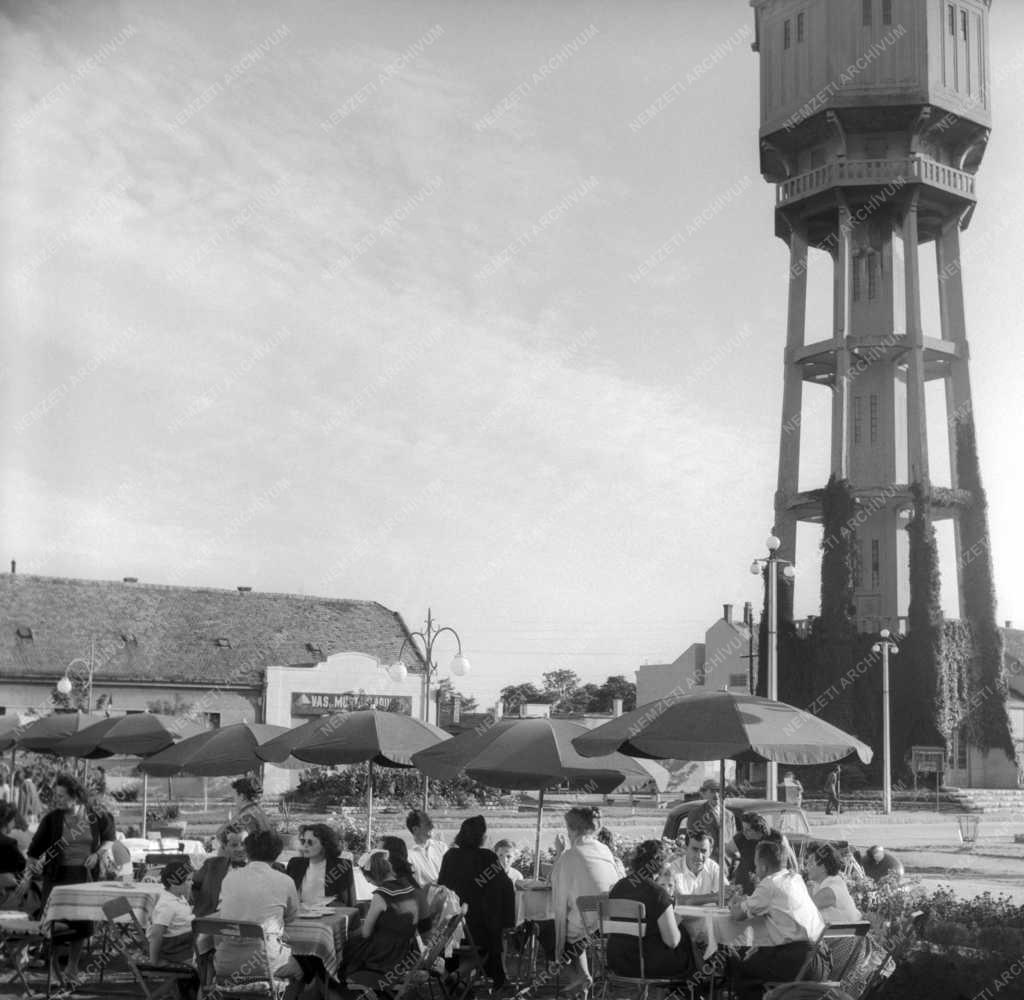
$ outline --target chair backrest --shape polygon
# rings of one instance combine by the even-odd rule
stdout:
[[[607,960],[607,938],[612,935],[620,935],[635,938],[637,950],[637,962],[641,979],[645,978],[643,942],[646,929],[646,914],[644,904],[638,901],[625,899],[606,898],[598,900],[600,934],[606,950],[603,955],[604,967],[610,969]]]
[[[258,953],[262,960],[262,970],[246,965],[251,971],[245,976],[246,980],[266,981],[270,995],[274,995],[274,977],[263,926],[259,923],[228,920],[210,917],[195,918],[192,924],[194,937],[203,934],[238,941],[251,941],[258,945]],[[226,978],[230,981],[238,978],[238,974]]]
[[[111,924],[118,924],[119,929],[127,932],[127,938],[135,948],[139,949],[144,955],[148,955],[148,941],[143,927],[126,897],[120,896],[102,903],[102,908],[106,921]]]
[[[600,917],[599,904],[602,899],[608,900],[608,892],[592,895],[585,895],[577,897],[576,903],[585,929],[588,935],[592,934],[600,928]]]
[[[832,968],[830,979],[834,981],[841,981],[852,967],[860,960],[866,949],[867,936],[871,926],[868,920],[827,925],[821,939],[827,942],[832,956]]]
[[[408,993],[415,991],[418,987],[418,978],[421,974],[429,972],[441,958],[465,918],[467,907],[464,903],[459,911],[447,919],[442,927],[428,939],[427,947],[423,949],[418,959],[405,975],[394,994],[394,1000],[401,1000]]]

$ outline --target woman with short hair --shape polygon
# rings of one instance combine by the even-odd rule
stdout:
[[[247,833],[270,830],[273,826],[259,802],[262,792],[262,788],[258,780],[251,777],[243,777],[232,782],[231,787],[235,791],[237,810],[233,820],[243,825]]]
[[[808,887],[814,902],[826,924],[855,922],[861,920],[861,915],[850,893],[842,874],[843,862],[838,852],[831,844],[823,843],[812,849],[807,860],[807,867],[810,883]]]
[[[295,882],[301,903],[307,904],[335,898],[344,906],[353,906],[355,897],[353,867],[351,862],[341,857],[341,847],[336,832],[325,823],[311,823],[299,826],[300,855],[289,860],[286,869]]]
[[[694,972],[696,965],[693,949],[686,931],[677,925],[672,900],[658,880],[669,858],[661,841],[647,840],[637,846],[630,862],[630,874],[616,883],[609,892],[609,899],[632,900],[644,904],[645,929],[642,944],[645,976],[683,981]],[[623,976],[637,977],[641,975],[636,938],[621,934],[612,934],[608,941],[606,954],[611,969]]]

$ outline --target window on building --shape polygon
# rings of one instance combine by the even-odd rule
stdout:
[[[791,45],[791,21],[787,18],[784,22],[783,41],[783,45],[784,49],[789,49]]]
[[[810,169],[816,169],[825,165],[825,149],[822,147],[817,147],[812,149],[810,155]]]
[[[878,436],[878,394],[871,394],[869,401],[869,432],[871,444],[876,444]]]
[[[23,640],[32,640],[34,637],[31,627],[25,626],[19,626],[16,630],[17,638]]]
[[[860,539],[855,538],[851,547],[853,564],[852,569],[853,583],[854,589],[860,589],[863,585],[863,562]]]
[[[209,713],[202,713],[202,717],[205,727],[209,729],[218,729],[221,725],[221,713],[217,712],[211,712]]]
[[[855,396],[853,402],[853,443],[856,445],[861,443],[862,437],[863,403],[863,398],[860,396]]]
[[[962,39],[966,42],[968,39],[968,12],[962,9],[960,12],[961,28],[961,33]]]
[[[882,24],[887,26],[892,24],[892,0],[882,0]]]
[[[873,0],[862,0],[862,25],[869,28],[872,24],[872,16]]]
[[[864,262],[862,253],[855,253],[852,258],[851,265],[851,271],[852,297],[854,301],[859,301],[862,296],[862,290],[863,282],[862,269]]]
[[[880,549],[878,539],[871,539],[871,586],[873,591],[878,591],[880,584]]]
[[[729,687],[738,687],[749,688],[749,679],[747,674],[743,673],[736,674],[730,674],[728,683]]]
[[[797,16],[797,23],[796,27],[797,31],[797,42],[800,43],[805,40],[805,14],[801,12]]]
[[[7,713],[7,707],[5,706],[0,706],[0,716],[8,714]]]
[[[956,12],[955,7],[952,3],[947,6],[948,24],[948,30],[950,35],[955,37],[956,33]]]
[[[879,292],[881,264],[880,255],[875,251],[869,251],[865,256],[865,260],[867,276],[867,291],[869,301],[877,298]]]
[[[968,743],[966,730],[966,726],[963,726],[954,733],[954,765],[957,770],[966,770],[968,762]]]

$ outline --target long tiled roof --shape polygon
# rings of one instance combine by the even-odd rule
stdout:
[[[94,657],[96,675],[109,679],[260,686],[267,665],[313,664],[339,652],[361,652],[387,663],[395,662],[408,631],[399,614],[375,602],[280,594],[7,574],[0,574],[0,679],[16,677],[58,678],[73,659]],[[402,657],[410,671],[422,670],[422,660],[409,643]]]

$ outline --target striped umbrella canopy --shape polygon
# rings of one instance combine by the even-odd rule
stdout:
[[[63,752],[57,749],[63,741],[78,731],[104,719],[104,716],[70,712],[54,712],[27,725],[16,738],[16,747],[28,751],[57,754]]]
[[[286,727],[244,722],[202,732],[184,739],[172,746],[141,761],[139,767],[144,773],[166,777],[181,774],[200,776],[221,776],[245,774],[258,769],[264,761],[256,752],[259,746],[289,731]]]

